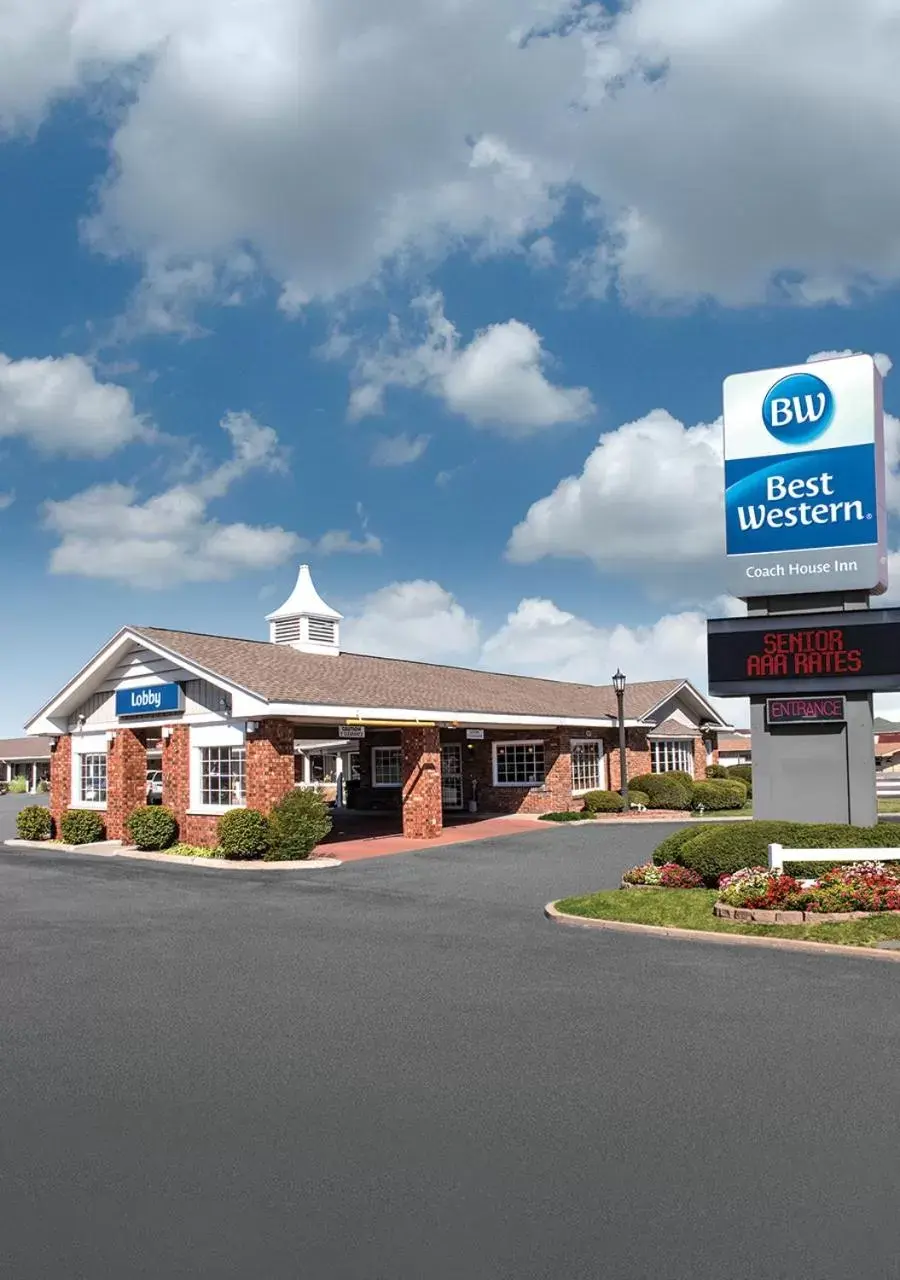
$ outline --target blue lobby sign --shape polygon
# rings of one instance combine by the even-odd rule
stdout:
[[[117,690],[115,707],[117,716],[156,715],[181,711],[183,707],[183,692],[181,686],[175,683],[142,686]]]

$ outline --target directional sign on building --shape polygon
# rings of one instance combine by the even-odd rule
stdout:
[[[727,377],[724,386],[724,440],[727,572],[727,589],[740,598],[865,590],[875,593],[885,590],[887,579],[882,380],[871,356],[859,355]]]

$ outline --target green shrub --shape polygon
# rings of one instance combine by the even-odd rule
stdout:
[[[199,858],[203,859],[212,858],[217,858],[222,856],[220,848],[210,848],[202,846],[194,846],[184,843],[179,843],[165,849],[165,853],[172,856],[182,856]]]
[[[260,811],[250,808],[236,808],[230,810],[221,817],[218,824],[218,834],[221,856],[230,860],[251,860],[264,858],[269,849],[271,836],[269,821]]]
[[[725,766],[712,764],[706,767],[706,779],[727,779],[729,775],[728,770]]]
[[[649,797],[649,807],[654,809],[673,810],[689,810],[693,791],[693,784],[684,773],[678,772],[667,773],[639,775],[630,782],[629,789],[638,790]]]
[[[585,811],[558,811],[539,815],[540,820],[559,823],[563,823],[579,821],[583,821],[594,816],[594,811],[589,812]]]
[[[17,813],[16,822],[17,835],[22,840],[45,840],[51,838],[52,822],[50,813],[47,807],[40,805],[33,805],[24,808]]]
[[[650,808],[650,798],[646,793],[639,790],[634,790],[629,787],[629,807],[634,808],[641,807],[646,808]]]
[[[747,785],[748,791],[748,797],[752,797],[752,765],[736,765],[728,767],[727,772],[729,779],[735,779],[743,781]]]
[[[271,861],[305,860],[331,830],[332,821],[324,802],[314,790],[296,789],[288,794],[274,806],[269,816],[270,844],[264,860]]]
[[[28,792],[28,787],[27,778],[20,776],[16,776],[8,780],[7,789],[10,794],[24,794]]]
[[[50,782],[46,779],[42,779],[38,782],[37,791],[44,794],[49,793],[50,789]]]
[[[657,847],[653,854],[653,863],[660,866],[673,862],[683,865],[680,853],[683,846],[697,837],[699,830],[698,825],[682,827],[664,839]]]
[[[711,780],[697,783],[693,789],[692,805],[694,809],[717,810],[742,809],[747,802],[747,785],[739,780]]]
[[[172,810],[166,807],[157,805],[145,805],[136,808],[128,817],[125,825],[132,842],[141,851],[158,851],[169,848],[176,840],[178,835],[178,825]]]
[[[597,790],[586,793],[583,799],[584,807],[584,812],[588,814],[618,812],[623,810],[625,803],[623,798],[618,792]]]
[[[711,887],[716,887],[719,877],[749,867],[767,865],[769,843],[778,843],[792,849],[865,848],[900,848],[900,826],[881,824],[872,828],[861,828],[840,824],[820,824],[761,820],[722,825],[703,826],[700,830],[690,828],[691,835],[674,842],[672,837],[662,843],[654,854],[654,862],[671,860],[698,872]],[[799,877],[817,876],[830,866],[840,865],[836,863],[814,863],[792,862],[785,864],[789,873]]]
[[[98,812],[90,810],[69,810],[63,817],[60,824],[60,835],[63,842],[69,844],[78,845],[102,841],[105,836],[105,828],[102,815]]]

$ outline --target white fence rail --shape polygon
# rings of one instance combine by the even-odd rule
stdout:
[[[783,871],[785,860],[792,862],[835,862],[844,863],[868,861],[880,861],[884,855],[897,858],[897,848],[827,849],[787,849],[776,842],[768,845],[768,865],[771,870]]]

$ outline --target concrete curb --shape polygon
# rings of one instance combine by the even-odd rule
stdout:
[[[562,926],[632,933],[688,941],[743,946],[754,946],[774,949],[851,957],[859,956],[895,962],[900,961],[900,951],[880,950],[874,947],[859,947],[791,939],[769,938],[746,935],[718,933],[620,921],[593,919],[571,915],[557,910],[554,902],[549,902],[544,909],[544,915],[554,923]]]
[[[6,846],[16,848],[39,849],[48,852],[155,862],[166,864],[197,866],[216,870],[243,871],[257,871],[320,870],[337,868],[343,865],[342,860],[335,858],[324,858],[295,861],[266,862],[261,860],[241,861],[173,855],[162,852],[143,852],[132,848],[110,849],[104,847],[88,845],[74,846],[22,840],[7,840]]]

